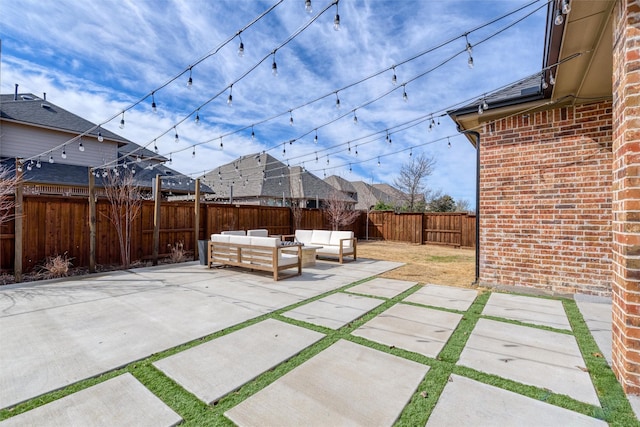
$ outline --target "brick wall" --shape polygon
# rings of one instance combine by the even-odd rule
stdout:
[[[584,293],[610,296],[611,288],[611,165],[612,118],[611,101],[572,106],[506,118],[485,126],[481,142],[481,165],[480,286],[524,286],[562,293]]]
[[[640,394],[640,3],[636,0],[621,0],[616,3],[614,11],[613,80],[613,118],[614,122],[613,149],[614,158],[613,163],[613,260],[612,359],[613,370],[627,393]]]

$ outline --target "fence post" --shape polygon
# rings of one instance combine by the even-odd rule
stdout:
[[[159,247],[160,223],[160,212],[161,190],[161,181],[160,174],[157,174],[155,180],[155,194],[154,217],[154,222],[153,245],[153,254],[152,265],[158,265]]]
[[[89,188],[89,230],[90,234],[89,237],[89,271],[93,274],[96,270],[96,208],[95,185],[95,177],[93,173],[94,172],[92,168],[88,168]]]
[[[21,158],[16,158],[16,177],[15,200],[15,205],[14,210],[15,214],[14,227],[14,247],[15,251],[14,260],[14,273],[15,283],[22,282],[23,262],[23,216],[24,212],[23,207],[23,167]]]
[[[194,260],[199,260],[199,244],[198,244],[200,228],[200,180],[199,178],[195,180],[195,211],[194,220],[195,222],[194,227],[195,237],[194,242],[195,240],[194,255]]]

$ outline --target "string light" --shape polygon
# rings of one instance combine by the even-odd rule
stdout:
[[[154,149],[155,153],[158,153],[159,150],[158,149],[156,139],[154,139]]]
[[[220,145],[219,143],[220,150],[223,150],[223,148],[222,135],[220,138]]]
[[[318,139],[317,128],[315,131],[314,141],[313,139],[314,144],[317,144],[318,143]]]
[[[546,90],[549,86],[546,80],[544,72],[542,74],[542,82],[541,86],[543,90]]]
[[[311,1],[312,0],[306,0],[305,3],[305,11],[310,14],[313,12]]]
[[[282,154],[284,158],[286,155],[286,145],[287,144],[283,143],[283,150]]]
[[[562,25],[564,21],[564,17],[560,9],[557,9],[555,13],[555,15],[554,24],[557,26]]]
[[[451,143],[449,137],[447,137],[448,145],[447,143],[448,148],[451,148]]]
[[[277,66],[275,59],[275,55],[276,51],[274,50],[273,54],[272,71],[273,76],[277,76],[278,75],[278,71]]]
[[[34,164],[33,161],[30,161],[27,165],[27,171],[31,171],[33,167]]]
[[[292,110],[289,110],[290,114],[290,118],[289,122],[290,126],[293,126],[294,124],[294,122],[292,114]]]
[[[551,73],[550,71],[549,84],[553,86],[554,84],[555,86],[556,80],[556,79],[552,71]]]
[[[253,125],[252,124],[251,139],[254,140],[255,138],[255,134]]]
[[[380,161],[380,157],[378,157],[377,165],[379,168],[381,164]]]
[[[356,145],[355,151],[355,155],[357,158],[358,154],[358,145]]]
[[[338,7],[338,1],[336,1],[336,14],[334,20],[334,25],[333,27],[335,31],[339,31],[340,29],[340,19]]]
[[[232,106],[232,103],[233,99],[232,94],[233,84],[231,84],[230,87],[230,92],[227,100],[227,104],[230,106]]]
[[[53,164],[54,162],[53,156],[50,154],[49,161],[50,164]]]
[[[397,78],[395,70],[395,66],[392,67],[393,73],[391,81],[394,86],[397,84]]]
[[[406,87],[404,86],[407,86],[403,84],[403,94],[402,96],[404,101],[407,102],[408,102],[408,96],[406,92]]]
[[[63,145],[63,149],[61,155],[62,158],[65,159],[67,158],[66,149]]]
[[[153,113],[157,113],[157,107],[154,96],[154,92],[152,92],[152,102],[151,106],[152,110]]]
[[[350,142],[348,142],[348,152],[350,155],[351,151]]]
[[[36,168],[40,169],[42,165],[41,166],[41,161],[39,156],[38,159],[36,163]]]
[[[474,62],[472,54],[472,46],[469,41],[468,38],[468,34],[464,34],[464,35],[466,42],[466,50],[469,56],[468,61],[468,66],[469,68],[473,68],[474,66]]]
[[[85,151],[85,147],[84,146],[81,137],[79,143],[78,148],[80,152],[84,152]]]
[[[179,143],[179,136],[176,128],[174,125],[174,130],[175,134],[174,139],[175,143]]]
[[[356,114],[356,110],[353,110],[353,121],[354,125],[357,125],[358,123],[358,119]]]
[[[244,46],[240,33],[238,33],[238,36],[240,41],[238,49],[238,55],[239,57],[243,57],[244,55]]]
[[[409,158],[410,157],[412,157],[412,148],[410,148]]]
[[[339,109],[340,109],[340,100],[338,95],[338,91],[335,92],[336,96],[336,108]]]
[[[195,121],[195,122],[198,126],[200,123],[199,108],[196,112]]]
[[[193,66],[189,67],[189,75],[187,83],[187,88],[190,89],[191,89],[193,84],[192,73],[192,67]]]
[[[100,130],[98,133],[98,134],[97,138],[98,142],[103,142],[104,140],[103,136]]]
[[[125,127],[124,113],[125,113],[123,110],[122,115],[119,126],[121,130],[122,129]]]
[[[329,165],[330,163],[329,155],[327,155],[326,158],[326,164]]]
[[[195,150],[195,146],[194,144],[192,154],[192,158],[195,158],[196,153]]]
[[[352,166],[350,162],[349,164],[349,171],[351,174],[352,170]]]
[[[570,1],[568,0],[562,0],[562,13],[566,15],[567,14],[571,11]]]

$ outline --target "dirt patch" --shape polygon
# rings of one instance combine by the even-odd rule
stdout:
[[[380,241],[364,241],[358,240],[358,258],[367,258],[402,262],[406,265],[380,275],[382,277],[419,282],[423,284],[427,283],[468,287],[475,279],[475,250],[471,249],[432,245],[417,245],[398,242]]]

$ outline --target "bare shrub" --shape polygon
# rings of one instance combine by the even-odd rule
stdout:
[[[333,190],[329,195],[324,210],[328,220],[333,230],[338,230],[353,223],[360,215],[360,211],[354,210],[352,208],[354,204],[349,202],[345,195],[337,190]]]
[[[62,255],[58,255],[47,257],[41,269],[42,273],[40,274],[46,279],[50,279],[54,278],[67,277],[69,274],[70,269],[72,265],[71,261],[72,259],[68,257],[67,253]]]
[[[167,245],[170,249],[171,252],[169,258],[170,262],[174,263],[178,263],[186,261],[186,253],[184,249],[184,244],[181,240],[174,245],[169,244]]]

